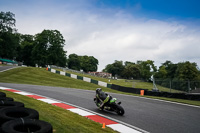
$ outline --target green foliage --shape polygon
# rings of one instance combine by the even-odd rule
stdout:
[[[81,69],[85,72],[96,72],[97,70],[98,60],[92,56],[86,56],[88,55],[83,56],[79,56],[75,54],[70,54],[68,60],[68,68],[75,70],[76,70],[80,71]]]
[[[174,64],[170,61],[166,61],[166,62],[162,64],[163,67],[164,65],[167,72],[167,74],[166,78],[170,78],[171,79],[175,78],[176,68],[177,70],[177,64]]]
[[[15,59],[17,57],[18,53],[18,50],[17,52],[19,45],[19,38],[18,34],[14,33],[16,34],[8,32],[2,32],[4,33],[0,33],[0,57],[4,58]]]
[[[0,33],[7,32],[12,33],[14,29],[13,27],[15,26],[15,23],[16,21],[14,17],[16,16],[12,13],[10,12],[0,12]]]
[[[33,56],[33,60],[40,66],[51,65],[66,66],[66,53],[63,49],[65,40],[64,39],[62,35],[59,31],[55,30],[43,30],[42,33],[37,34],[35,38],[33,51],[32,52]]]
[[[97,70],[98,60],[92,56],[88,56],[84,55],[86,56],[80,56],[80,61],[81,69],[85,72],[90,72],[88,71],[92,72],[96,72]]]
[[[75,70],[81,71],[80,70],[81,68],[80,63],[79,56],[75,54],[70,54],[67,61],[68,63],[68,68]]]
[[[35,64],[33,60],[32,59],[32,52],[34,45],[34,36],[30,35],[20,35],[20,50],[17,51],[19,52],[17,60],[22,62],[26,65],[30,66],[34,66]]]
[[[195,63],[191,63],[188,61],[184,62],[178,63],[178,66],[176,72],[176,77],[181,80],[196,80],[198,76],[197,64]]]
[[[126,78],[127,79],[133,78],[134,79],[139,79],[141,76],[141,71],[139,67],[139,65],[131,63],[130,63],[126,65],[124,70],[122,72],[122,77]]]
[[[13,33],[17,30],[14,29],[15,23],[15,15],[13,13],[9,12],[0,12],[0,57],[5,58],[13,59],[16,58],[17,54],[17,50],[19,45],[19,37],[17,33]]]
[[[113,76],[118,76],[116,75],[121,76],[122,74],[122,72],[124,69],[125,68],[122,61],[120,61],[114,60],[116,61],[112,64],[108,64],[104,70],[103,71],[108,73],[112,73]]]
[[[136,65],[135,63],[126,61],[124,66],[122,61],[117,61],[117,60],[112,64],[108,64],[104,70],[103,71],[105,72],[112,73],[113,76],[115,76],[117,75],[124,78],[131,79],[131,78],[136,79],[142,78],[148,80],[149,80],[153,73],[155,73],[157,70],[154,64],[154,61],[149,60],[145,61],[138,61]]]
[[[150,78],[157,70],[154,64],[154,61],[150,60],[146,60],[148,61],[138,61],[138,65],[140,66],[141,72],[141,77],[146,80],[149,80]]]
[[[161,67],[160,65],[158,72],[155,73],[154,78],[160,78],[158,77],[167,78],[167,72],[166,67],[162,65]]]

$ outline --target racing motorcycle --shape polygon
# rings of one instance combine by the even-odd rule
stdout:
[[[106,103],[104,106],[104,110],[111,111],[113,111],[117,113],[117,114],[122,116],[125,112],[121,105],[120,106],[121,102],[116,103],[117,99],[116,98],[112,98],[109,102],[110,103]],[[97,100],[95,96],[94,101],[97,106]]]

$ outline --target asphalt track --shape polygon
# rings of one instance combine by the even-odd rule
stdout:
[[[39,86],[33,85],[10,84],[6,83],[0,83],[0,86],[7,87],[27,92],[35,93],[36,94],[45,96],[62,101],[76,105],[90,110],[118,120],[129,124],[152,133],[200,133],[200,107],[183,105],[184,104],[179,104],[162,101],[145,98],[143,98],[118,94],[110,93],[114,98],[115,96],[118,100],[122,101],[122,105],[125,110],[125,116],[119,116],[114,113],[99,111],[96,107],[93,101],[93,98],[95,94],[95,91],[92,91],[76,89],[56,87]]]
[[[0,66],[0,72],[2,72],[15,68],[19,66]]]

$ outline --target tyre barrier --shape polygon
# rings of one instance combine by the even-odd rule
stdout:
[[[1,100],[4,101],[14,101],[14,99],[9,97],[0,97],[0,102]]]
[[[39,120],[31,119],[25,119],[22,118],[13,120],[7,122],[2,125],[2,131],[0,132],[5,133],[27,133],[25,132],[30,133],[28,132],[33,133],[31,132],[38,133],[52,133],[52,128],[51,124],[50,124],[47,122]]]
[[[36,110],[28,108],[24,108],[24,103],[19,102],[15,102],[13,98],[9,97],[6,97],[6,94],[2,92],[0,92],[0,133],[23,133],[27,132],[27,133],[31,132],[38,133],[52,133],[53,131],[52,125],[50,123],[43,121],[39,120],[39,114]]]
[[[6,97],[6,94],[2,92],[0,92],[0,97]]]
[[[8,107],[24,107],[24,103],[11,101],[5,101],[1,100],[0,103],[0,109]]]
[[[33,109],[21,107],[6,107],[8,108],[4,108],[0,109],[0,126],[4,123],[8,121],[20,118],[26,118],[35,119],[39,119],[39,115],[38,111],[37,111]]]

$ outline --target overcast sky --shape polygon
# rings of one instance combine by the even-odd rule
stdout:
[[[84,55],[93,56],[99,60],[98,72],[104,69],[107,64],[111,64],[116,60],[128,61],[135,62],[139,60],[154,60],[156,67],[168,60],[169,60],[175,63],[186,61],[195,62],[200,66],[200,2],[199,0],[0,0],[0,11],[6,12],[10,11],[15,14],[16,23],[16,27],[19,33],[35,35],[35,34],[40,33],[45,29],[55,30],[59,30],[64,37],[66,41],[64,49],[67,51],[67,55],[74,53],[78,55]]]

